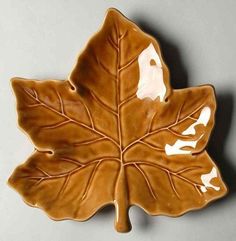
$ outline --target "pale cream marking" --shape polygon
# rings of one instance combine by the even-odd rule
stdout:
[[[162,66],[160,58],[157,53],[152,43],[150,43],[150,44],[147,48],[142,51],[138,58],[139,69],[139,73],[140,77],[139,78],[138,89],[136,94],[139,99],[143,99],[147,97],[153,99],[151,100],[155,100],[158,96],[159,97],[161,102],[163,101],[166,93],[166,87],[164,83]],[[152,61],[155,63],[151,64],[151,62]]]
[[[180,148],[186,147],[190,147],[195,148],[197,143],[202,136],[202,134],[197,140],[193,141],[183,141],[178,139],[173,145],[166,144],[165,147],[165,151],[167,155],[176,155],[187,154],[191,154],[191,150],[184,150]]]
[[[209,173],[201,175],[201,179],[203,184],[205,185],[203,186],[201,186],[201,190],[202,192],[206,192],[208,187],[215,189],[213,190],[219,191],[220,189],[220,187],[216,186],[214,186],[214,185],[210,183],[213,178],[217,177],[217,171],[215,167],[213,167],[211,171]]]
[[[180,148],[186,147],[190,147],[195,148],[199,139],[204,135],[202,134],[197,140],[193,141],[187,141],[179,140],[179,139],[172,145],[166,144],[165,147],[165,151],[167,155],[177,155],[186,154],[190,154],[193,152],[190,150],[184,150]],[[201,124],[202,124],[205,126],[206,126],[210,118],[211,114],[211,109],[207,106],[202,109],[200,114],[198,118],[195,122],[182,132],[182,135],[191,135],[189,134],[195,135],[196,133],[195,126]]]
[[[200,114],[198,118],[195,123],[194,123],[181,133],[184,135],[190,135],[190,134],[194,135],[196,134],[195,127],[196,126],[200,124],[204,124],[202,125],[206,126],[210,118],[211,114],[211,109],[207,106],[202,109]]]

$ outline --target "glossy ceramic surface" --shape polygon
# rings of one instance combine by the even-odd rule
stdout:
[[[155,39],[145,33],[115,9],[109,9],[101,29],[90,40],[78,58],[77,62],[68,80],[61,81],[51,80],[38,81],[19,78],[13,78],[12,83],[17,100],[17,108],[19,125],[29,136],[35,146],[35,151],[25,163],[16,168],[8,183],[21,194],[27,204],[43,209],[54,220],[71,219],[82,221],[89,218],[106,205],[114,205],[116,210],[115,225],[117,232],[128,232],[131,228],[128,213],[130,206],[137,205],[151,215],[160,215],[177,216],[191,210],[201,208],[211,201],[224,196],[227,190],[222,180],[218,169],[205,150],[213,126],[216,105],[213,87],[209,85],[176,90],[170,87],[168,68],[163,61],[159,45]]]

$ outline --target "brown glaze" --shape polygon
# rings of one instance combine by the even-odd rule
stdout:
[[[169,81],[169,71],[162,59],[159,45],[156,40],[142,31],[115,9],[109,9],[102,27],[91,39],[79,57],[69,79],[64,81],[47,80],[42,81],[13,78],[12,83],[17,100],[18,121],[21,128],[28,134],[35,146],[35,151],[25,163],[16,168],[9,180],[9,184],[20,193],[28,204],[41,208],[54,220],[71,219],[82,221],[88,219],[104,206],[111,204],[115,206],[116,213],[115,226],[118,232],[128,232],[131,228],[128,213],[130,205],[137,205],[151,215],[159,215],[178,216],[192,209],[199,209],[211,201],[223,196],[227,191],[217,168],[205,150],[208,139],[214,124],[214,116],[216,107],[214,91],[210,85],[178,90],[172,90]],[[158,75],[163,77],[164,99],[160,96],[154,99],[137,97],[138,84],[140,77],[140,72],[138,60],[141,52],[152,44],[160,59]],[[158,65],[154,58],[150,60],[149,67]]]

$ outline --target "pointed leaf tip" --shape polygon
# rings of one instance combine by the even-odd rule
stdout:
[[[109,8],[106,13],[106,19],[117,18],[121,18],[125,16],[120,12],[120,11],[115,8]]]

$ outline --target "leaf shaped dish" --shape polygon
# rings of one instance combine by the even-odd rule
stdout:
[[[130,206],[137,205],[150,215],[159,215],[178,216],[193,209],[199,209],[211,201],[225,195],[227,190],[217,168],[205,150],[206,145],[213,127],[216,104],[213,86],[208,85],[177,90],[172,89],[169,82],[169,71],[162,58],[159,45],[155,39],[144,32],[115,9],[109,9],[102,27],[90,40],[80,56],[68,80],[63,81],[49,80],[42,81],[13,78],[12,83],[16,96],[19,126],[28,134],[35,146],[35,151],[24,164],[17,167],[9,180],[9,184],[20,193],[29,205],[41,208],[54,220],[72,219],[82,221],[89,218],[106,205],[114,205],[116,210],[115,227],[118,232],[128,232],[131,228],[128,213]]]

